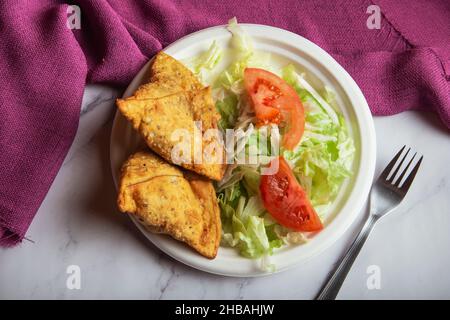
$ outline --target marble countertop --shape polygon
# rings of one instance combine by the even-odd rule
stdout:
[[[88,86],[85,93],[79,130],[74,143],[63,165],[27,234],[28,239],[13,249],[0,249],[0,298],[5,299],[117,299],[310,299],[315,296],[336,262],[357,232],[367,212],[367,208],[342,238],[324,253],[288,271],[262,278],[232,278],[208,274],[191,268],[175,261],[161,252],[142,236],[127,217],[118,213],[115,204],[115,193],[109,163],[109,140],[113,114],[113,101],[118,92],[103,86]],[[345,299],[450,298],[450,229],[450,133],[432,113],[406,112],[395,116],[375,118],[377,137],[377,175],[392,156],[405,143],[425,155],[425,160],[411,191],[401,206],[377,225],[357,259],[337,298]],[[67,288],[68,268],[72,265],[80,266],[81,288],[71,290]],[[367,285],[374,271],[378,274],[379,286]]]

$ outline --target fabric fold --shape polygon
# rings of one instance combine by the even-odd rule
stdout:
[[[365,53],[354,56],[335,55],[336,60],[343,65],[359,85],[370,105],[373,115],[391,115],[412,109],[431,111],[430,105],[434,106],[437,113],[445,124],[450,124],[450,84],[443,73],[442,64],[432,48],[416,48],[397,53],[383,51]]]

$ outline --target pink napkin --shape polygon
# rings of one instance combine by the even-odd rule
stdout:
[[[390,115],[409,109],[422,109],[436,112],[446,126],[450,128],[450,4],[448,0],[421,1],[399,0],[395,1],[381,0],[374,1],[381,10],[380,28],[369,29],[366,21],[376,22],[371,0],[331,1],[326,0],[304,1],[266,1],[244,0],[216,1],[157,1],[89,0],[70,1],[81,10],[81,30],[67,28],[68,5],[56,0],[2,0],[0,4],[0,113],[0,245],[11,246],[21,241],[54,179],[73,140],[77,128],[83,89],[86,83],[102,83],[124,88],[148,59],[158,51],[183,36],[203,28],[226,23],[229,18],[236,16],[239,22],[266,24],[290,30],[311,40],[332,54],[351,74],[364,92],[373,113],[377,115]]]

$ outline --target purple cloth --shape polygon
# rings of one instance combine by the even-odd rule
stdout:
[[[216,1],[165,1],[82,0],[69,2],[81,7],[81,30],[71,30],[66,27],[67,4],[54,0],[1,0],[0,5],[0,112],[0,245],[9,246],[21,241],[55,177],[72,142],[77,129],[83,90],[86,83],[102,83],[124,88],[149,58],[164,47],[183,36],[203,28],[226,23],[229,18],[236,16],[240,22],[267,24],[290,30],[311,40],[332,54],[351,74],[364,92],[373,113],[377,115],[390,115],[409,109],[421,109],[437,112],[446,126],[450,128],[450,2],[446,0],[420,0],[375,1],[381,8],[381,29],[369,29],[366,24],[369,14],[365,12],[372,2],[367,0],[341,1],[316,0],[312,1],[266,1],[244,0]]]

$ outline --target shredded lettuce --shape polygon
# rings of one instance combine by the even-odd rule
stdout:
[[[258,52],[254,51],[252,40],[238,24],[236,18],[230,19],[227,29],[232,33],[231,42],[232,53],[235,58],[217,77],[213,84],[216,95],[221,99],[217,99],[216,106],[217,110],[221,113],[225,112],[225,120],[221,120],[221,129],[234,128],[238,120],[233,112],[233,117],[229,117],[231,105],[235,111],[238,103],[233,104],[229,102],[241,102],[241,97],[244,92],[243,77],[245,68],[250,67],[256,67],[270,70],[270,54]]]
[[[284,80],[294,88],[300,97],[305,107],[306,117],[305,133],[299,146],[292,151],[284,151],[283,156],[291,163],[294,173],[299,181],[306,189],[309,197],[314,207],[321,206],[328,206],[336,196],[344,180],[351,175],[351,166],[355,150],[352,140],[348,132],[343,116],[335,111],[331,105],[334,104],[334,95],[328,94],[323,99],[302,76],[297,74],[293,66],[289,65],[282,70]]]
[[[237,248],[242,255],[249,258],[259,258],[267,254],[271,254],[273,249],[280,247],[283,243],[277,238],[269,238],[263,218],[265,211],[259,196],[251,196],[247,198],[248,195],[241,183],[237,183],[219,194],[218,198],[222,213],[223,234],[222,239],[223,244]]]
[[[242,28],[238,25],[236,17],[234,17],[228,21],[228,24],[227,29],[231,32],[232,36],[231,41],[232,47],[238,49],[240,53],[247,54],[245,53],[251,54],[253,51],[253,43],[251,39]]]
[[[210,46],[209,49],[198,56],[190,63],[192,71],[204,82],[207,77],[208,72],[215,68],[222,59],[223,57],[223,49],[219,47],[216,41],[213,41]]]
[[[238,99],[236,95],[229,95],[220,100],[216,102],[216,107],[221,117],[219,121],[219,125],[222,130],[233,128],[236,122],[239,115],[238,104]]]
[[[284,80],[296,89],[299,94],[303,93],[307,95],[313,99],[328,116],[331,121],[336,125],[340,124],[339,123],[338,116],[335,110],[331,107],[329,103],[322,98],[316,91],[304,78],[304,77],[297,74],[293,65],[287,65],[282,71]]]
[[[269,54],[259,52],[249,51],[240,51],[235,53],[238,58],[231,63],[230,63],[228,67],[220,73],[218,77],[213,86],[215,89],[220,88],[227,91],[228,94],[233,94],[238,95],[242,94],[244,90],[243,83],[243,75],[245,68],[250,67],[260,68],[264,69],[269,70],[271,69],[270,62],[271,55]]]
[[[211,84],[216,102],[216,107],[221,116],[219,125],[222,130],[232,128],[245,130],[246,134],[237,141],[234,146],[237,154],[242,153],[246,156],[257,155],[259,160],[255,163],[238,164],[229,165],[223,179],[216,184],[217,199],[221,209],[222,231],[222,245],[236,248],[242,256],[254,259],[261,258],[261,268],[269,272],[275,271],[275,265],[270,261],[270,257],[275,249],[290,244],[297,245],[306,243],[309,239],[305,233],[293,231],[278,224],[265,209],[259,194],[259,187],[261,172],[260,168],[265,158],[269,158],[272,152],[270,144],[259,143],[262,139],[269,140],[262,134],[264,127],[255,128],[252,123],[254,119],[254,113],[248,102],[243,86],[243,74],[246,67],[257,67],[277,73],[272,67],[270,55],[255,51],[251,39],[233,18],[229,21],[228,29],[232,35],[231,42],[233,61],[220,72]],[[350,176],[355,151],[352,139],[347,129],[344,118],[339,112],[333,91],[326,87],[324,92],[319,93],[308,83],[303,75],[298,74],[291,64],[281,70],[282,78],[295,89],[305,108],[305,132],[299,145],[291,151],[282,149],[281,153],[290,164],[299,183],[305,188],[312,203],[319,216],[323,218],[337,195],[345,179]],[[216,69],[223,56],[223,51],[214,41],[208,50],[197,58],[192,68],[195,73],[202,77]]]

